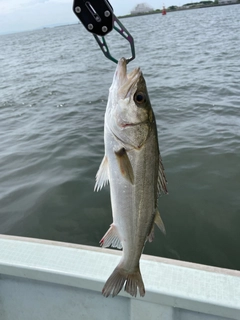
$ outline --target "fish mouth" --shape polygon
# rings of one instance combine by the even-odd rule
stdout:
[[[140,122],[138,123],[123,123],[122,122],[121,127],[126,128],[124,127],[135,126],[141,124]]]
[[[124,81],[125,81],[125,80],[127,76],[127,62],[125,58],[121,58],[118,62],[114,77],[114,81],[116,81],[120,83]]]
[[[118,87],[118,92],[121,98],[125,98],[129,97],[135,93],[137,84],[142,74],[142,73],[139,67],[135,69],[128,74],[127,73],[127,61],[125,58],[121,58],[118,63],[115,74],[114,79],[117,83]]]
[[[130,127],[138,126],[139,125],[148,124],[148,120],[145,120],[147,121],[133,123],[129,123],[125,122],[121,123],[121,125],[119,125],[123,128]]]

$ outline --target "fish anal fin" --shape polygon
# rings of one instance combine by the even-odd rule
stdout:
[[[166,234],[166,230],[164,224],[162,220],[159,212],[157,208],[156,212],[154,222],[162,232],[165,236]]]
[[[154,240],[154,223],[151,230],[151,231],[147,238],[148,241],[151,242]]]
[[[100,241],[101,242],[99,242],[102,247],[110,247],[110,246],[115,248],[122,249],[122,244],[119,238],[119,237],[116,226],[113,224],[112,224],[106,233]]]
[[[148,235],[147,239],[150,243],[151,242],[154,240],[154,228],[155,224],[156,224],[163,234],[166,235],[166,232],[164,224],[160,216],[160,214],[157,208],[156,211],[153,225],[149,235]]]
[[[134,178],[133,169],[125,148],[121,148],[119,151],[115,151],[115,153],[120,170],[121,174],[132,184],[134,184]]]
[[[105,155],[101,163],[98,171],[96,175],[96,181],[94,189],[94,191],[100,191],[108,182],[108,160],[106,156],[107,155]]]
[[[133,272],[129,273],[124,270],[121,266],[118,265],[108,279],[105,284],[102,290],[102,294],[106,297],[108,297],[111,293],[113,297],[117,295],[121,290],[124,285],[124,290],[130,294],[130,295],[135,297],[137,296],[137,292],[139,289],[140,296],[144,297],[145,293],[145,289],[139,267]]]

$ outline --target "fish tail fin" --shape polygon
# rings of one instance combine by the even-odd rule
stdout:
[[[127,279],[124,290],[130,294],[131,295],[136,297],[137,295],[137,288],[138,288],[140,296],[142,296],[142,298],[145,294],[145,289],[141,274],[139,267],[138,268],[134,273],[132,273],[128,274]]]
[[[108,297],[112,292],[112,297],[116,296],[121,290],[124,285],[124,290],[130,294],[131,295],[136,297],[137,295],[137,287],[142,298],[145,294],[145,289],[141,274],[139,267],[138,266],[137,270],[131,273],[126,272],[123,268],[117,266],[106,282],[102,290],[102,294],[106,297]]]

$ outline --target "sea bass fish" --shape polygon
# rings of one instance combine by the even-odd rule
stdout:
[[[157,208],[157,201],[159,193],[167,193],[166,180],[159,151],[157,131],[155,117],[150,102],[145,81],[139,67],[127,75],[127,62],[125,58],[121,58],[118,63],[110,89],[105,116],[104,136],[105,148],[105,154],[96,176],[95,190],[100,190],[109,180],[110,188],[113,222],[109,229],[100,242],[103,247],[115,247],[123,250],[122,257],[118,265],[105,283],[102,292],[104,296],[116,296],[124,286],[125,291],[136,297],[138,288],[141,297],[146,293],[139,266],[139,262],[146,240],[153,241],[153,234],[154,222],[165,234],[165,229]]]

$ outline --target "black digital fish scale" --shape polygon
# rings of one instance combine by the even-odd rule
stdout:
[[[88,31],[92,33],[100,36],[104,36],[110,32],[113,28],[114,23],[113,14],[113,9],[107,0],[98,1],[100,0],[89,0],[91,1],[83,0],[74,0],[73,6],[73,10],[76,15]]]

